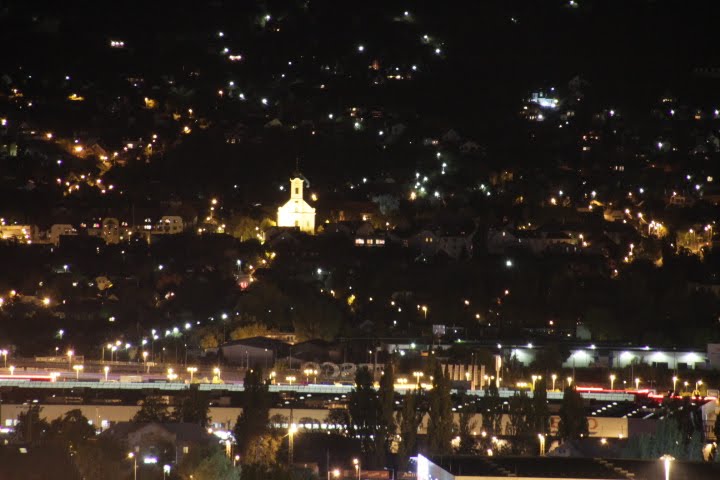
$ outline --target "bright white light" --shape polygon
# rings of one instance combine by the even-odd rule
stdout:
[[[220,31],[219,33],[218,31],[218,37],[222,38],[223,36],[224,38],[224,32]]]
[[[263,98],[262,97],[261,102],[263,105],[268,105],[268,101],[267,98]]]
[[[506,267],[508,267],[508,268],[513,266],[513,263],[511,259],[507,259],[505,263]]]
[[[358,51],[360,52],[364,52],[365,47],[363,45],[359,45],[357,48]]]

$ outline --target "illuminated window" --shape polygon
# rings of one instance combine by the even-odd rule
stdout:
[[[184,446],[183,448],[183,452],[184,454],[188,454],[189,452],[189,446]]]

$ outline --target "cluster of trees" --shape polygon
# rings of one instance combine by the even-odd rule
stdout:
[[[689,397],[685,397],[681,400],[667,400],[664,406],[664,417],[658,421],[656,430],[652,435],[646,434],[630,438],[623,453],[627,458],[657,459],[664,455],[670,455],[679,460],[702,461],[704,458],[702,449],[707,442],[703,426],[701,410],[698,405],[694,404]],[[717,439],[720,432],[720,422],[715,423],[715,434]],[[714,460],[720,462],[720,455],[716,449],[713,453]]]
[[[450,381],[437,361],[432,361],[429,372],[432,379],[432,389],[425,391],[421,389],[409,390],[401,399],[399,411],[395,412],[394,373],[392,364],[386,365],[377,390],[373,388],[372,373],[365,367],[356,372],[355,387],[349,397],[349,414],[347,418],[335,411],[327,420],[331,423],[348,422],[347,434],[360,440],[365,465],[381,467],[387,465],[388,454],[395,453],[397,469],[405,469],[410,456],[419,451],[430,455],[471,454],[493,449],[497,454],[499,446],[492,438],[502,435],[513,436],[512,442],[503,445],[503,453],[528,454],[537,452],[538,434],[548,435],[550,431],[550,416],[545,385],[537,384],[532,397],[523,391],[510,398],[506,409],[494,382],[487,386],[483,397],[472,399],[464,395],[452,399]],[[588,436],[589,432],[582,397],[573,386],[565,389],[560,412],[558,437],[563,440],[573,440]],[[427,435],[425,444],[418,443],[418,428],[427,417]],[[457,405],[457,417],[454,413],[453,405]],[[502,422],[507,413],[507,422]]]
[[[206,392],[201,392],[196,384],[191,386],[188,390],[175,398],[174,410],[170,411],[170,406],[159,397],[155,396],[150,396],[146,397],[141,407],[132,419],[133,422],[140,423],[147,423],[154,422],[163,423],[170,422],[193,423],[206,427],[210,423],[209,408],[209,401]]]
[[[72,456],[76,470],[85,478],[105,478],[111,480],[123,480],[129,472],[127,462],[123,462],[126,454],[118,444],[110,439],[104,438],[96,438],[94,429],[79,409],[70,410],[62,416],[49,422],[45,418],[41,417],[42,407],[36,404],[31,404],[25,412],[21,412],[18,416],[13,441],[34,446],[40,446],[65,450]]]
[[[291,480],[300,474],[288,467],[286,463],[280,461],[281,450],[284,440],[288,437],[283,432],[277,431],[271,427],[269,413],[272,402],[268,387],[268,381],[264,379],[262,369],[247,370],[244,381],[245,390],[241,402],[242,411],[238,417],[234,429],[237,453],[240,457],[242,476],[242,480]]]

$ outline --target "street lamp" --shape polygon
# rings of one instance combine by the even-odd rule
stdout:
[[[290,386],[291,384],[292,386],[293,381],[297,380],[295,376],[286,376],[286,381],[288,381]]]
[[[190,374],[190,381],[192,384],[194,376],[194,375],[197,371],[198,370],[197,367],[188,367],[187,370]]]
[[[75,369],[76,375],[76,380],[79,380],[79,374],[84,368],[84,366],[82,365],[75,365],[72,367],[74,371]]]
[[[149,352],[145,351],[143,351],[142,355],[144,364],[146,365],[147,369],[146,373],[147,372],[149,375],[149,369],[150,367],[147,362],[147,359],[149,355]]]
[[[105,366],[103,369],[104,371],[105,380],[107,383],[108,379],[108,375],[110,370],[110,367],[109,366]]]
[[[699,388],[703,383],[703,381],[701,380],[697,380],[696,383],[695,390],[699,392]]]
[[[616,376],[615,374],[611,374],[610,377],[610,390],[613,390],[614,384],[615,378],[616,380]]]
[[[131,453],[128,453],[128,458],[132,460],[133,460],[134,465],[133,470],[134,474],[133,476],[134,480],[137,480],[137,460],[136,456],[133,452],[129,452]]]
[[[677,376],[673,376],[672,378],[673,386],[673,394],[677,391],[676,389],[676,385],[678,381],[679,380]]]
[[[663,461],[664,467],[665,476],[665,480],[669,480],[670,478],[671,463],[674,459],[675,458],[669,455],[664,455],[659,459]]]
[[[0,350],[0,354],[2,354],[4,358],[4,367],[7,368],[7,360],[8,350],[4,349],[2,350]]]
[[[74,351],[71,349],[67,351],[67,356],[68,358],[69,368],[72,364],[72,358],[74,354]]]
[[[337,468],[332,471],[332,477],[335,478],[340,478],[341,473],[339,469]]]
[[[292,467],[293,463],[294,445],[294,435],[297,431],[297,425],[293,423],[289,426],[288,433],[289,437],[288,460],[288,467]]]
[[[213,370],[213,374],[218,378],[218,381],[221,381],[221,371],[219,367],[215,367]]]
[[[416,381],[417,387],[420,387],[420,379],[423,375],[423,373],[419,371],[415,371],[414,373],[413,371],[413,376],[416,377]]]
[[[428,307],[426,305],[422,305],[421,307],[421,311],[422,309],[424,315],[424,319],[427,320]]]
[[[636,377],[635,380],[636,390],[639,390],[640,378]]]
[[[538,436],[540,444],[540,453],[539,451],[540,456],[545,456],[545,442],[546,438],[544,434],[540,433]]]
[[[573,381],[573,377],[569,376],[566,378],[567,384],[567,386],[570,387],[572,385]]]
[[[556,373],[551,375],[552,383],[552,389],[554,392],[555,388],[557,377]]]
[[[353,464],[357,473],[357,479],[360,480],[361,476],[361,467],[359,459],[355,458],[353,460]]]
[[[10,365],[9,367],[10,375],[12,376],[14,375],[15,367],[16,366]]]

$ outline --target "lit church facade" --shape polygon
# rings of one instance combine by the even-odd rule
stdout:
[[[306,184],[310,186],[306,179],[300,174],[296,174],[290,181],[290,200],[282,206],[278,208],[278,218],[277,225],[280,227],[297,227],[302,231],[311,234],[315,234],[315,208],[311,207],[303,198],[303,190]]]

